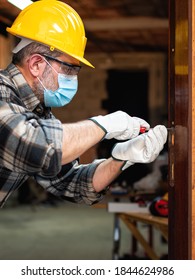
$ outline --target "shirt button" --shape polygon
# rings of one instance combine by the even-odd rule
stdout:
[[[37,106],[36,111],[37,113],[42,114],[43,110],[42,108],[38,107]]]

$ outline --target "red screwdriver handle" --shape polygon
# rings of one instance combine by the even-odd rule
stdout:
[[[146,128],[144,127],[140,127],[140,133],[145,133],[146,132]]]

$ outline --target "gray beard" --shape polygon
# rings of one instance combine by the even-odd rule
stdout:
[[[36,79],[33,83],[32,89],[35,95],[41,103],[44,103],[44,88],[50,89],[54,91],[57,89],[54,82],[55,81],[53,75],[51,67],[47,65],[42,75],[42,77],[40,77],[41,81],[43,84],[44,85],[42,85],[38,79]]]

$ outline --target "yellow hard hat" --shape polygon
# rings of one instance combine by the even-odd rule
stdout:
[[[42,1],[37,1],[31,4],[24,9],[20,13],[13,23],[11,27],[6,29],[11,34],[21,38],[25,38],[42,43],[49,46],[51,51],[56,49],[73,57],[77,59],[83,63],[91,67],[94,67],[89,61],[84,58],[84,53],[87,40],[85,36],[85,31],[83,23],[80,17],[76,11],[70,6],[61,1],[53,0],[40,0]]]

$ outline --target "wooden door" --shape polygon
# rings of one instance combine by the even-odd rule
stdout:
[[[189,30],[190,38],[189,43],[190,41],[190,58],[189,56],[190,62],[190,86],[191,84],[190,91],[190,115],[191,119],[190,123],[191,127],[190,136],[190,150],[191,154],[190,157],[191,167],[190,171],[191,187],[192,196],[191,197],[192,207],[191,212],[192,210],[192,228],[191,232],[192,234],[191,241],[192,239],[191,245],[192,243],[191,250],[191,257],[194,261],[195,259],[195,0],[191,0],[189,5],[190,9],[190,16],[189,16],[191,23]]]
[[[195,108],[195,77],[194,60],[195,56],[194,27],[194,8],[195,0],[169,0],[170,27],[169,40],[169,121],[169,126],[174,128],[169,134],[169,223],[169,259],[180,259],[184,260],[191,259],[195,259],[195,196],[194,192],[195,182],[195,177],[194,173],[195,167],[195,126],[194,122],[195,114],[194,112]]]

